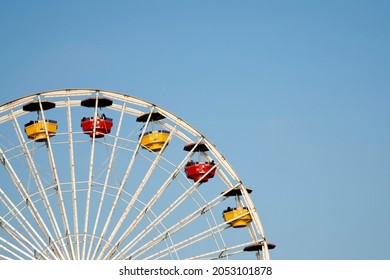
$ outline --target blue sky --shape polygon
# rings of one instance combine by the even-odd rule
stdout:
[[[254,188],[253,199],[259,212],[269,241],[279,246],[270,254],[273,259],[390,259],[390,127],[390,2],[384,1],[0,1],[0,88],[0,104],[32,93],[63,88],[96,88],[121,92],[150,101],[180,116],[200,131],[216,145],[236,170],[246,185]]]

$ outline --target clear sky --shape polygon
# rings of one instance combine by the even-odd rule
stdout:
[[[390,259],[390,1],[300,1],[129,1],[1,1],[0,7],[0,104],[32,93],[63,88],[95,88],[121,92],[150,101],[176,114],[191,124],[215,144],[236,170],[243,182],[255,190],[252,195],[269,241],[278,245],[271,253],[272,259]]]

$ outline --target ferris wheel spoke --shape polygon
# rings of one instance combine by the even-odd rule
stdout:
[[[192,222],[192,221],[208,212],[211,209],[221,202],[216,202],[221,198],[218,197],[209,204],[211,205],[206,205],[198,209],[191,214],[184,218],[179,222],[161,234],[152,239],[150,242],[141,247],[144,248],[151,248],[150,244],[151,245],[156,245],[162,241],[164,241],[167,237],[172,235]],[[152,230],[154,226],[158,224],[162,224],[162,221],[170,215],[174,210],[177,207],[186,199],[190,196],[190,192],[186,191],[183,195],[170,205],[170,209],[167,209],[161,214],[157,217],[137,236],[124,247],[122,254],[126,254]],[[132,258],[133,252],[129,258]],[[224,200],[225,198],[221,199]],[[223,243],[223,237],[222,240]]]
[[[0,254],[0,260],[14,260],[10,257],[6,256],[2,254]],[[0,248],[4,250],[5,250],[3,246],[0,245]]]
[[[87,195],[86,199],[84,223],[83,242],[82,255],[82,259],[85,259],[86,248],[87,244],[87,238],[90,207],[91,197],[92,185],[93,175],[94,163],[95,149],[96,141],[97,117],[98,103],[99,93],[97,90],[95,93],[95,101],[93,121],[92,140],[91,150],[90,155],[89,172],[88,179]]]
[[[13,244],[1,237],[0,238],[0,248],[12,255],[17,259],[22,260],[27,258],[28,259],[34,259],[33,255],[29,254]],[[3,257],[4,259],[8,259],[7,257],[3,256],[0,255],[0,257]]]
[[[52,147],[51,142],[48,131],[47,126],[44,126],[45,130],[46,138],[46,144],[51,168],[54,182],[55,189],[60,210],[60,213],[66,237],[67,237],[71,255],[69,255],[68,249],[63,238],[60,238],[62,245],[63,251],[65,252],[67,259],[73,259],[74,257],[73,243],[71,238],[67,215],[60,182],[55,161]],[[43,120],[46,120],[40,96],[38,96],[38,99]]]
[[[135,219],[133,222],[119,239],[119,242],[116,244],[120,244],[131,232],[139,222],[143,218],[146,213],[161,196],[171,183],[175,179],[177,175],[186,163],[193,153],[190,152],[182,161],[182,162],[178,164],[176,168],[170,175],[163,184],[153,197],[152,197],[148,203],[141,212]],[[134,203],[136,198],[134,194],[131,202],[128,205],[122,217],[128,212]],[[136,194],[138,195],[142,191],[144,184],[141,184],[137,189]],[[107,254],[105,258],[109,257],[114,253],[112,248],[111,251]],[[158,158],[157,156],[153,163],[157,163]],[[149,171],[151,172],[154,170],[150,167]],[[159,154],[161,155],[162,149]],[[200,138],[199,142],[202,140]],[[145,131],[146,125],[144,129]]]
[[[201,203],[197,202],[194,198],[194,200],[199,207],[203,209],[202,210],[201,214],[203,215],[208,212],[210,215],[213,224],[217,225],[218,223],[213,211],[209,211],[216,205],[213,206],[207,202],[207,201],[199,191],[196,187],[195,191],[197,195],[201,197],[202,201]],[[222,247],[226,247],[225,241],[220,232],[219,235],[219,239],[222,243]],[[220,200],[221,203],[223,201],[227,198],[223,197],[221,194],[214,199],[216,200]],[[206,221],[210,229],[212,227],[211,223],[210,223],[208,215],[206,215]],[[220,245],[216,237],[215,240],[215,245],[219,248]],[[211,162],[211,158],[207,157],[207,161]],[[210,172],[212,171],[211,169]],[[205,176],[207,175],[206,173]]]
[[[21,131],[19,124],[16,119],[15,115],[12,110],[13,124],[20,143],[24,153],[26,157],[29,170],[29,176],[32,176],[39,191],[41,198],[43,202],[49,219],[54,230],[56,229],[55,224],[55,219],[53,213],[49,210],[51,210],[50,203],[47,198],[43,185],[42,180],[36,166],[31,154],[30,149],[29,149]],[[26,196],[25,201],[30,201],[29,198],[28,189],[23,186],[22,189],[26,191]],[[48,241],[49,235],[46,235],[46,231],[42,230],[42,232],[45,236]],[[59,238],[59,233],[55,230],[56,237]]]
[[[167,207],[155,220],[152,224],[148,225],[145,229],[151,228],[151,226],[155,224],[160,223],[166,218],[180,205],[190,196],[192,192],[194,192],[199,185],[199,182],[191,185],[191,187],[183,192],[183,194]],[[188,159],[191,155],[191,153],[189,153],[186,158],[182,161],[182,163],[178,165],[177,173],[173,173],[173,176],[172,176],[167,180],[163,186],[151,201],[153,203],[160,197],[162,193],[169,185],[176,176],[178,172],[179,172],[181,168]],[[146,211],[149,208],[145,208]]]
[[[119,119],[117,131],[115,136],[114,143],[112,147],[111,153],[109,157],[109,162],[107,166],[107,170],[102,192],[100,197],[99,206],[97,210],[97,213],[94,227],[92,235],[95,236],[97,227],[99,222],[100,214],[102,210],[104,199],[112,169],[115,158],[115,154],[117,150],[117,148],[119,136],[121,129],[124,116],[125,109],[126,107],[126,103],[123,103],[120,117]],[[93,260],[97,252],[100,247],[103,240],[103,238],[99,238],[95,247],[92,257]],[[88,254],[89,259],[89,255],[92,248],[93,243],[91,241],[91,243]]]
[[[179,171],[181,166],[184,165],[184,160],[171,175],[167,180],[164,185],[160,188],[154,196],[147,204],[141,212],[137,215],[135,219],[132,223],[117,241],[117,244],[121,244],[126,238],[133,230],[144,217],[149,209],[150,209],[157,199],[161,196],[165,189],[169,186],[170,182],[174,179]],[[176,132],[176,128],[171,132],[167,140],[153,161],[147,172],[138,187],[130,202],[127,206],[126,210],[123,212],[127,215],[145,186],[161,158],[164,150],[167,144],[175,133]],[[121,219],[119,224],[124,223],[123,222],[126,217],[125,215],[122,215]],[[111,255],[112,252],[107,254]]]
[[[26,256],[30,256],[34,255],[32,249],[36,250],[35,246],[24,236],[16,229],[5,220],[2,220],[0,216],[1,225],[0,227],[10,236],[11,236],[16,243],[12,246],[19,248],[20,252],[23,252]]]
[[[72,196],[73,221],[74,232],[75,246],[75,259],[80,259],[80,252],[79,235],[78,214],[77,195],[76,182],[75,165],[74,152],[73,133],[72,122],[71,105],[70,107],[71,101],[69,95],[67,98],[67,115],[68,131],[69,153],[70,164],[69,168],[70,168]]]
[[[4,192],[0,188],[0,200],[3,204],[8,210],[10,215],[15,219],[19,222],[18,223],[32,240],[32,244],[30,241],[27,241],[33,249],[39,252],[43,252],[44,250],[42,246],[43,245],[45,245],[45,243],[40,236],[30,224],[26,218],[12,202]],[[4,228],[3,224],[8,223],[4,217],[0,219],[0,227]],[[45,258],[47,258],[46,255]]]
[[[159,228],[157,225],[153,225],[152,228],[153,229],[157,232],[159,236],[162,235],[166,235],[163,241],[166,245],[166,247],[170,246],[174,243],[170,235],[163,234],[169,231],[168,230],[162,223]],[[130,255],[126,257],[125,258],[125,253],[127,253],[123,250],[120,250],[119,247],[114,251],[116,252],[112,252],[110,256],[105,259],[110,259],[114,260],[125,259],[129,260],[133,257]],[[145,216],[149,223],[152,223],[153,219],[148,216],[150,215]],[[150,214],[155,217],[156,217],[155,213],[152,212],[154,211],[150,211],[149,215]],[[178,259],[180,257],[175,253]],[[162,228],[163,230],[160,229]]]
[[[9,175],[15,186],[18,190],[23,200],[26,204],[37,224],[40,228],[42,233],[44,234],[47,239],[47,241],[49,244],[51,240],[53,240],[51,233],[44,222],[43,219],[35,205],[33,201],[29,199],[29,195],[26,190],[26,189],[21,181],[4,153],[0,147],[0,154],[3,158],[3,163],[6,170]],[[55,243],[55,251],[57,253],[53,256],[57,259],[59,257],[64,258],[61,251]]]
[[[167,244],[173,244],[173,241],[170,235],[168,234],[169,230],[164,224],[156,224],[153,219],[149,217],[151,213],[152,217],[156,217],[156,215],[151,209],[149,215],[145,215],[146,218],[151,226],[149,230],[147,230],[146,234],[150,232],[151,230],[155,229],[158,234],[158,236],[164,236],[160,242],[164,242]],[[125,257],[125,256],[129,251],[132,247],[132,246],[128,247],[127,245],[125,248],[119,249],[119,248],[114,252],[110,255],[109,259],[124,259],[128,260],[132,259],[132,254],[129,255]],[[139,237],[139,234],[136,238],[132,239],[132,241],[133,241]],[[142,239],[138,239],[135,243],[139,242]],[[162,227],[163,231],[158,227],[158,226]]]
[[[207,259],[218,259],[227,258],[230,256],[242,253],[243,252],[242,248],[252,244],[252,242],[245,242],[247,243],[242,243],[235,245],[223,248],[223,249],[212,251],[202,254],[188,258],[188,260]],[[235,251],[232,250],[237,250]]]
[[[214,235],[230,227],[223,227],[225,223],[223,223],[211,228],[210,228],[191,237],[176,243],[172,246],[164,249],[158,252],[147,257],[144,258],[147,259],[160,259],[168,255],[170,251],[176,251],[178,252],[190,246]],[[137,257],[139,256],[134,256]]]
[[[137,144],[126,170],[116,197],[111,209],[110,213],[103,231],[102,237],[103,237],[110,221],[114,211],[116,207],[122,192],[126,184],[127,180],[129,176],[136,159],[137,154],[141,146],[141,138],[145,133],[147,126],[151,118],[154,107],[151,108],[151,109],[145,125],[142,131],[141,136]],[[106,244],[103,248],[98,257],[99,260],[108,248],[108,247],[122,223],[124,218],[123,217],[127,216],[127,212],[129,211],[131,207],[126,207],[126,209],[121,216],[120,221],[116,225],[114,229],[111,233]],[[137,189],[136,193],[133,196],[129,204],[133,204],[137,198],[137,192],[141,191]]]
[[[161,242],[169,236],[173,236],[174,234],[187,226],[190,226],[193,221],[201,217],[209,212],[213,208],[223,202],[227,198],[222,196],[218,196],[204,205],[200,207],[163,232],[156,236],[151,240],[133,252],[126,259],[131,257],[132,255],[144,250],[148,248],[152,248]],[[129,251],[148,234],[154,225],[160,222],[160,220],[156,219],[150,223],[148,227],[147,227],[137,236],[122,250],[121,254],[128,254]]]

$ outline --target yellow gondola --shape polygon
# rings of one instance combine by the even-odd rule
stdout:
[[[150,151],[157,152],[161,151],[164,146],[168,146],[169,143],[170,131],[166,130],[156,130],[152,129],[152,130],[146,132],[142,135],[140,135],[140,139],[141,147]],[[146,113],[138,117],[137,117],[136,121],[138,122],[151,123],[154,127],[153,123],[157,121],[161,120],[165,118],[161,113],[157,112],[151,113]]]
[[[44,120],[39,120],[37,121],[31,121],[25,125],[25,131],[29,139],[33,139],[35,141],[40,142],[45,141],[47,140],[46,129],[49,137],[56,135],[57,128],[58,126],[57,121],[50,120],[42,121]]]
[[[239,208],[229,209],[225,210],[223,214],[225,222],[227,222],[234,228],[246,227],[251,221],[252,223],[252,218],[250,214],[248,209],[245,207],[241,208]]]
[[[155,152],[160,151],[168,140],[170,132],[165,130],[156,130],[154,131],[150,131],[144,134],[142,138],[141,139],[141,144],[143,148],[148,149]]]
[[[47,101],[33,101],[23,106],[23,110],[30,112],[35,112],[34,111],[38,113],[38,117],[36,121],[31,120],[29,123],[25,124],[25,131],[29,139],[32,139],[37,142],[47,141],[51,137],[56,135],[57,130],[58,126],[57,121],[54,120],[42,119],[42,112],[48,110],[55,108],[55,103]],[[46,133],[47,130],[47,135]]]
[[[240,198],[243,190],[238,187],[236,187],[222,193],[223,196],[230,197],[235,197],[237,207],[235,208],[228,207],[224,212],[223,210],[223,215],[224,221],[228,223],[234,228],[246,227],[253,220],[251,215],[247,207],[243,206],[243,203]],[[249,195],[252,191],[253,189],[245,188],[246,191]]]

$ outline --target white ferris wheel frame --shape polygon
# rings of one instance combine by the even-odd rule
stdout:
[[[253,220],[247,227],[251,238],[247,243],[230,246],[226,244],[216,250],[189,257],[189,259],[225,258],[242,252],[243,246],[249,246],[255,243],[261,245],[255,255],[259,259],[269,259],[269,249],[258,213],[246,188],[233,168],[212,142],[184,120],[155,104],[121,93],[111,91],[92,89],[66,89],[37,93],[15,100],[0,106],[0,124],[11,122],[18,139],[19,148],[23,153],[28,166],[28,171],[38,190],[39,200],[43,202],[48,219],[43,219],[41,211],[36,206],[31,194],[13,166],[10,154],[0,144],[0,162],[12,181],[37,226],[22,213],[21,207],[14,202],[0,184],[0,206],[5,206],[8,217],[12,215],[12,221],[0,215],[0,231],[6,232],[10,238],[6,239],[0,235],[0,259],[162,259],[202,240],[219,234],[231,226],[225,222],[217,222],[213,214],[211,216],[214,221],[207,230],[195,234],[179,242],[170,241],[165,248],[146,256],[146,252],[155,245],[170,239],[172,235],[189,225],[199,216],[207,212],[220,203],[224,193],[206,202],[186,217],[166,229],[139,248],[135,248],[137,243],[174,211],[190,195],[195,192],[199,184],[195,182],[163,212],[155,214],[155,219],[130,241],[124,241],[180,172],[194,153],[194,148],[180,162],[150,200],[144,203],[137,216],[124,232],[119,233],[129,211],[139,202],[138,198],[149,178],[159,163],[166,145],[157,154],[139,185],[126,202],[127,205],[114,228],[108,227],[120,200],[124,199],[125,187],[141,146],[139,140],[128,164],[123,178],[117,187],[118,191],[101,232],[97,234],[98,223],[102,209],[103,201],[108,190],[108,181],[114,166],[116,151],[121,148],[118,143],[121,139],[120,132],[125,115],[139,116],[148,112],[150,113],[141,133],[145,133],[151,118],[151,113],[158,112],[169,121],[158,121],[159,125],[171,132],[169,138],[178,137],[185,143],[205,143],[209,152],[201,152],[203,157],[216,162],[215,168],[218,176],[225,184],[227,188],[226,193],[235,188],[240,188],[242,199]],[[80,106],[80,99],[87,98],[97,98],[103,97],[115,100],[110,109],[119,113],[117,128],[112,131],[113,142],[110,147],[112,151],[107,161],[107,171],[102,188],[101,199],[96,209],[96,218],[92,226],[89,214],[91,207],[91,187],[86,189],[85,216],[80,215],[77,210],[79,206],[75,165],[74,136],[76,132],[72,124],[72,108]],[[43,100],[54,100],[56,107],[65,109],[67,121],[67,140],[64,144],[68,145],[70,166],[72,205],[66,205],[57,165],[58,161],[53,152],[53,143],[45,127],[47,152],[53,178],[53,185],[57,198],[59,216],[53,212],[53,200],[49,199],[48,188],[44,183],[34,159],[32,150],[20,124],[19,118],[30,113],[23,110],[23,106],[31,102],[39,102],[42,119],[46,120],[42,104]],[[89,156],[88,187],[93,184],[95,153],[97,142],[93,133]],[[97,101],[93,112],[95,120],[98,113]],[[201,179],[208,175],[209,170]],[[72,211],[66,209],[71,207]]]

